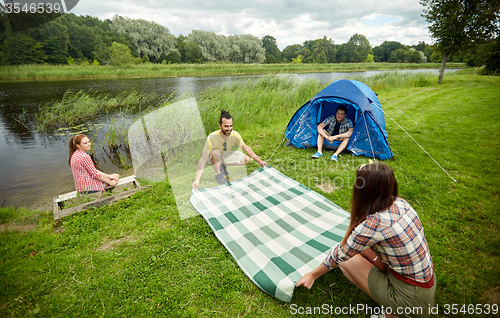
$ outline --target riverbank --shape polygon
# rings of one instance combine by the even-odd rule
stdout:
[[[10,66],[0,66],[0,81],[66,80],[71,79],[148,77],[175,77],[198,76],[224,76],[293,73],[346,72],[353,72],[383,70],[388,71],[392,70],[441,68],[441,63],[425,63],[421,64],[411,63],[343,63],[321,64],[242,64],[208,63],[206,64],[149,64],[129,65],[121,67],[102,65],[32,65]],[[447,63],[447,68],[468,68],[464,63]]]
[[[242,272],[218,240],[202,217],[180,220],[169,184],[155,183],[147,190],[117,204],[84,211],[54,224],[49,213],[0,209],[0,223],[13,222],[18,225],[37,224],[35,231],[0,231],[0,274],[1,278],[0,315],[22,316],[36,313],[42,316],[132,316],[139,312],[147,316],[204,317],[233,317],[246,315],[253,317],[294,317],[292,308],[318,307],[324,304],[341,307],[362,304],[373,308],[377,305],[348,281],[338,269],[320,278],[310,290],[298,287],[290,304],[282,303],[259,290]],[[500,98],[500,78],[469,75],[449,75],[440,86],[435,76],[406,76],[383,75],[363,80],[381,96],[408,116],[383,101],[390,145],[396,157],[386,162],[395,170],[401,196],[409,201],[421,218],[433,258],[437,280],[436,302],[440,309],[439,316],[444,316],[445,304],[480,305],[483,310],[488,302],[498,304],[500,267],[500,240],[493,234],[500,231],[500,211],[498,175],[500,139],[496,114]],[[223,105],[231,105],[236,129],[257,154],[267,161],[283,137],[283,129],[302,101],[314,96],[323,86],[315,81],[307,81],[291,88],[286,79],[267,77],[250,84],[210,89],[198,97],[206,132],[217,129],[216,112]],[[273,167],[323,195],[343,208],[348,210],[354,173],[358,166],[368,162],[367,158],[341,154],[337,163],[326,160],[310,160],[313,151],[280,146],[270,162]],[[453,182],[388,116],[406,129],[458,182]],[[258,167],[254,162],[248,168],[249,173]]]

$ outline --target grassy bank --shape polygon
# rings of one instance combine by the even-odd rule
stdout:
[[[288,73],[333,72],[342,72],[384,70],[438,68],[442,66],[438,63],[426,63],[422,64],[408,63],[360,63],[310,64],[234,64],[209,63],[205,64],[176,64],[172,65],[156,64],[129,65],[121,67],[102,65],[97,66],[89,65],[32,65],[10,66],[0,66],[0,81],[25,80],[53,80],[91,78],[149,77],[213,76],[244,75]],[[465,68],[465,63],[448,63],[447,68]]]
[[[319,279],[311,290],[297,289],[290,304],[280,302],[259,290],[242,272],[214,235],[202,217],[180,220],[169,184],[157,183],[146,191],[114,205],[88,210],[54,224],[46,214],[8,209],[0,209],[0,223],[11,225],[0,232],[0,315],[24,316],[34,314],[45,317],[90,316],[123,317],[136,316],[207,317],[291,317],[291,304],[301,307],[312,307],[326,304],[341,307],[360,304],[375,307],[375,303],[356,289],[337,269]],[[500,209],[498,175],[500,133],[497,114],[500,97],[500,78],[466,75],[446,76],[443,84],[438,86],[436,76],[419,75],[405,76],[387,74],[362,80],[381,96],[416,121],[417,125],[389,104],[382,102],[385,112],[408,131],[458,182],[453,182],[396,124],[386,117],[389,141],[395,157],[387,162],[394,170],[399,183],[400,195],[408,200],[421,217],[435,265],[437,282],[436,302],[443,317],[444,304],[475,304],[498,303],[500,272]],[[221,108],[230,110],[234,118],[235,128],[262,159],[268,159],[281,141],[286,125],[293,112],[327,84],[313,81],[296,84],[285,78],[266,77],[258,81],[205,91],[198,99],[206,132],[215,130],[217,114]],[[302,150],[281,146],[269,163],[280,171],[320,193],[347,210],[355,169],[369,159],[342,154],[337,163],[326,160],[311,160],[314,149]],[[332,192],[321,191],[321,184],[329,184],[339,188]],[[23,231],[24,227],[35,222],[36,230]],[[247,169],[252,172],[258,166],[252,162]]]

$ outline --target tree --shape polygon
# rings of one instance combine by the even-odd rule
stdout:
[[[10,32],[7,36],[2,45],[2,64],[15,65],[39,63],[43,62],[47,57],[43,51],[43,44],[34,40],[33,38],[21,32],[14,33]]]
[[[150,61],[157,61],[162,53],[168,54],[170,51],[175,50],[176,38],[170,33],[168,28],[154,22],[151,22],[140,19],[136,20],[116,15],[112,18],[111,29],[119,35],[128,35],[137,55],[141,57],[147,55]]]
[[[342,49],[342,52],[340,58],[340,62],[351,63],[356,63],[363,62],[367,59],[368,55],[372,52],[370,43],[369,42],[364,35],[356,34],[355,33],[345,45]]]
[[[385,41],[379,46],[377,46],[373,48],[374,61],[377,62],[389,62],[390,57],[392,53],[393,52],[399,49],[403,49],[404,45],[399,42],[395,41]]]
[[[331,63],[335,62],[335,45],[331,39],[327,39],[325,35],[322,39],[317,39],[313,41],[308,41],[304,42],[304,47],[309,48],[312,52],[310,58],[303,54],[304,58],[308,59],[308,62],[319,63]]]
[[[264,63],[277,63],[281,62],[281,52],[278,47],[276,43],[276,39],[269,35],[267,35],[262,38],[263,47],[264,47],[266,51],[265,55],[266,59],[265,59]]]
[[[49,63],[56,64],[63,64],[67,62],[67,57],[64,51],[61,47],[61,42],[58,37],[52,36],[50,37],[44,41],[44,48],[47,55],[47,57],[46,61]]]
[[[256,37],[249,34],[244,35],[232,35],[228,37],[229,46],[231,51],[229,58],[231,62],[236,63],[263,63],[265,59],[265,49],[263,46],[262,40]]]
[[[199,46],[197,42],[193,41],[186,40],[181,53],[183,58],[183,62],[188,63],[202,63],[204,60]]]
[[[181,54],[177,51],[172,51],[166,56],[165,61],[170,64],[180,64],[181,62]]]
[[[302,55],[298,55],[296,58],[292,58],[292,59],[291,63],[302,63],[303,61],[303,57]]]
[[[486,69],[489,73],[497,75],[500,70],[500,38],[496,38],[491,44],[489,57],[486,59],[485,66]]]
[[[221,35],[218,35],[213,32],[202,31],[198,30],[193,30],[187,37],[189,41],[194,41],[199,44],[199,48],[204,59],[208,61],[223,61],[228,59],[229,57],[230,50],[228,46],[228,41],[226,37]]]
[[[399,49],[398,49],[392,52],[388,60],[389,63],[403,63],[407,62],[407,57],[406,52],[408,51],[403,48]]]
[[[465,50],[473,43],[478,44],[483,41],[492,38],[500,32],[498,28],[500,15],[500,0],[420,0],[420,2],[425,8],[422,16],[430,23],[429,28],[432,37],[435,41],[437,50],[442,54],[442,63],[438,83],[442,83],[444,72],[448,58],[461,50]]]
[[[114,41],[108,49],[110,53],[111,59],[111,63],[116,66],[120,66],[132,63],[134,61],[134,57],[132,56],[130,48],[126,45],[115,42]]]
[[[301,49],[302,49],[302,45],[298,44],[293,44],[295,45],[290,45],[286,47],[285,48],[282,52],[282,57],[286,59],[289,62],[293,61],[292,60],[295,56],[295,52]]]

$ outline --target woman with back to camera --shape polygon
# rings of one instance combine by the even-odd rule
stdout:
[[[436,284],[434,276],[434,268],[422,225],[417,214],[408,202],[398,196],[398,187],[392,168],[382,163],[362,165],[357,171],[351,201],[351,214],[350,225],[342,241],[329,252],[325,260],[316,269],[306,274],[297,282],[296,286],[303,286],[310,289],[316,279],[338,265],[349,280],[385,309],[385,317],[428,317],[430,308],[434,305]],[[379,315],[374,314],[370,317],[384,317],[383,313]]]
[[[85,152],[91,149],[91,143],[89,139],[86,135],[80,134],[70,138],[69,143],[69,162],[74,178],[76,190],[83,194],[101,192],[107,187],[114,187],[119,179],[119,174],[113,174],[109,175],[99,171],[95,167],[90,156]]]

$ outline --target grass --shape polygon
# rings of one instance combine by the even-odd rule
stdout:
[[[217,76],[263,74],[272,73],[292,73],[361,71],[436,68],[441,68],[441,63],[425,63],[421,64],[411,63],[351,63],[313,64],[242,64],[220,63],[192,64],[177,64],[167,65],[150,63],[150,64],[129,65],[121,67],[103,65],[99,66],[89,65],[38,65],[0,66],[0,81],[25,80],[50,80],[80,78],[108,78],[131,77],[152,77],[157,76],[161,77],[198,76]],[[465,63],[447,63],[447,68],[465,68]]]
[[[52,101],[39,106],[39,110],[35,115],[36,129],[40,131],[50,130],[57,126],[66,125],[72,125],[92,119],[96,114],[104,114],[115,111],[120,111],[125,115],[129,113],[135,113],[145,109],[150,104],[158,99],[168,99],[168,95],[159,97],[154,92],[149,94],[134,92],[125,92],[114,97],[96,92],[86,92],[82,91],[76,92],[69,90],[65,92],[61,101]]]
[[[290,304],[280,302],[261,291],[245,276],[201,216],[180,220],[170,184],[154,182],[149,189],[114,205],[91,209],[67,218],[55,224],[50,221],[50,215],[38,214],[36,230],[24,232],[13,228],[0,231],[0,315],[21,316],[36,314],[43,317],[92,316],[120,317],[137,316],[206,317],[292,317],[292,308],[328,305],[343,306],[362,304],[375,307],[375,303],[357,289],[336,269],[318,280],[311,290],[297,289]],[[383,101],[384,111],[406,129],[457,181],[453,182],[396,124],[386,117],[389,141],[395,157],[387,162],[395,171],[401,196],[409,201],[421,218],[435,265],[437,281],[436,302],[440,307],[439,316],[444,316],[444,304],[497,304],[500,276],[500,187],[498,180],[500,130],[498,111],[500,96],[500,78],[471,75],[446,76],[443,85],[437,85],[437,76],[417,75],[410,77],[389,74],[362,80],[408,117]],[[294,111],[327,84],[313,81],[297,84],[281,79],[267,77],[256,82],[209,90],[200,95],[198,100],[206,132],[217,129],[215,118],[222,107],[229,109],[234,117],[235,128],[258,155],[267,161],[283,137],[283,130]],[[327,160],[311,160],[314,149],[302,150],[281,146],[269,163],[290,177],[317,191],[347,210],[349,203],[355,169],[369,159],[341,154],[338,164]],[[11,209],[0,209],[0,222],[29,222],[35,215]],[[333,192],[323,192],[317,185],[327,182],[339,188]],[[248,167],[249,172],[257,168],[252,162]]]

